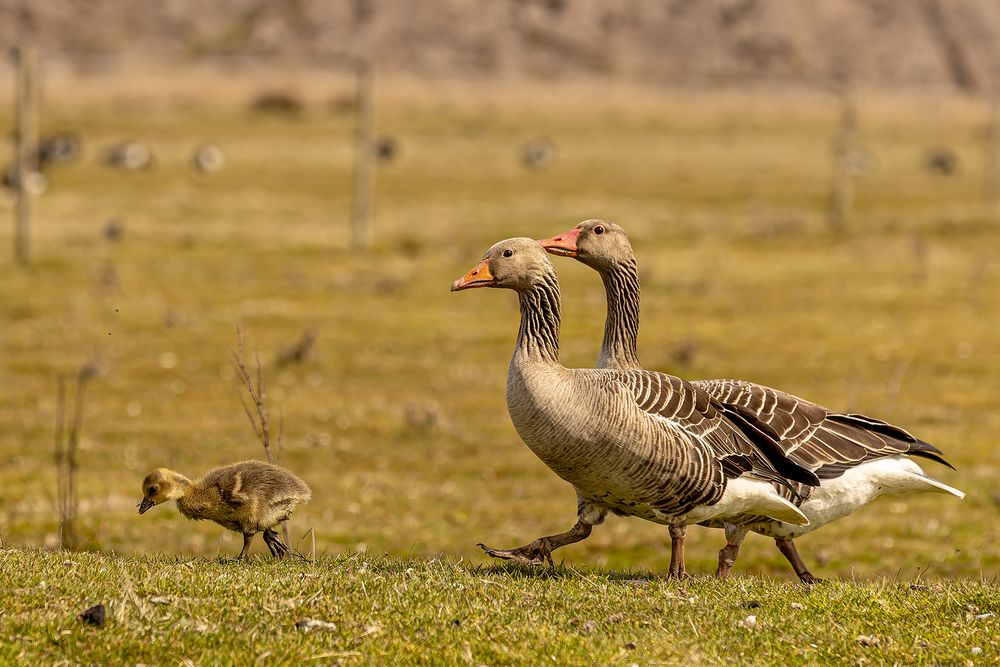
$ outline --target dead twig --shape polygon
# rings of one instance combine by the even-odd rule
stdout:
[[[266,395],[262,367],[258,352],[254,353],[256,372],[252,374],[245,362],[245,340],[242,329],[237,326],[237,351],[233,356],[239,378],[249,397],[249,403],[241,392],[240,400],[251,426],[264,448],[267,461],[272,464],[276,463],[271,447],[270,412],[266,404]],[[280,458],[283,427],[283,414],[280,414],[277,441]],[[288,521],[282,523],[282,527],[285,543],[290,544]]]

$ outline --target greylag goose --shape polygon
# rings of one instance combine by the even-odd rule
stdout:
[[[963,498],[962,492],[927,476],[910,456],[924,457],[951,467],[937,448],[886,422],[860,415],[835,413],[823,407],[778,390],[748,382],[731,380],[692,381],[693,385],[727,407],[762,421],[779,440],[782,448],[792,461],[815,472],[822,482],[818,489],[798,488],[800,509],[809,519],[809,525],[796,526],[768,519],[748,523],[745,516],[738,522],[715,522],[709,525],[726,529],[727,544],[719,553],[718,576],[727,576],[736,559],[740,545],[749,530],[774,538],[777,546],[803,582],[812,583],[818,581],[807,569],[792,539],[850,514],[881,495],[939,491]],[[626,233],[619,225],[601,220],[588,220],[568,232],[540,242],[552,254],[573,257],[599,272],[606,288],[608,311],[597,367],[640,370],[636,349],[639,315],[639,280],[635,256]]]
[[[143,499],[138,506],[141,515],[154,506],[174,499],[181,514],[192,520],[210,520],[227,529],[243,535],[243,547],[238,558],[246,558],[253,536],[263,531],[263,538],[273,556],[282,557],[291,552],[272,528],[289,518],[296,507],[311,498],[311,492],[306,483],[285,468],[258,461],[245,461],[231,465],[215,468],[195,482],[167,468],[156,468],[146,476],[142,484]]]
[[[737,515],[765,516],[798,526],[809,522],[776,486],[793,498],[793,482],[805,486],[819,484],[815,475],[785,458],[776,442],[751,419],[738,412],[719,407],[706,392],[678,378],[650,371],[607,369],[567,369],[559,363],[560,293],[555,270],[539,242],[517,237],[494,244],[475,267],[452,284],[452,291],[483,287],[512,288],[520,298],[521,324],[508,372],[506,394],[508,410],[519,436],[550,469],[576,489],[580,508],[578,524],[564,534],[543,537],[517,550],[499,550],[480,545],[489,555],[527,562],[551,561],[551,550],[586,537],[609,511],[619,515],[634,516],[670,526],[672,541],[670,575],[684,577],[683,538],[686,523],[718,520]]]

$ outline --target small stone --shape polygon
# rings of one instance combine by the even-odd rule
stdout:
[[[988,613],[984,613],[975,615],[975,620],[984,620],[992,617],[995,616],[995,612],[986,612]]]
[[[150,603],[155,604],[161,605],[165,605],[170,604],[171,601],[169,597],[155,596],[149,599]]]
[[[756,625],[757,619],[755,615],[749,615],[741,621],[741,625],[745,627],[752,627]]]
[[[87,609],[78,616],[78,618],[86,623],[99,627],[104,627],[106,616],[106,611],[103,604],[98,604]]]
[[[335,631],[337,627],[335,623],[323,621],[315,619],[306,618],[300,620],[295,623],[295,628],[301,631],[308,633],[315,631]]]
[[[856,638],[856,640],[859,644],[866,647],[875,646],[879,645],[881,641],[878,637],[870,635],[861,635]]]
[[[789,604],[792,609],[801,610],[805,610],[806,606],[800,603],[796,602],[793,602]]]
[[[980,655],[982,652],[982,648],[977,646],[978,647],[971,647],[970,651],[972,655]]]

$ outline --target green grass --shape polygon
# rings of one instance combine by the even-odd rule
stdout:
[[[645,571],[561,568],[543,571],[473,565],[462,561],[353,555],[323,559],[318,562],[222,561],[215,559],[54,553],[34,550],[0,551],[0,569],[19,573],[14,580],[5,581],[0,626],[0,663],[34,664],[67,661],[72,664],[250,664],[258,660],[274,664],[580,664],[767,664],[816,663],[936,664],[993,663],[1000,655],[1000,594],[995,583],[972,580],[911,583],[883,580],[871,582],[837,581],[813,589],[782,579],[739,577],[721,582],[707,577],[677,583]],[[76,619],[81,611],[100,602],[107,610],[106,625],[99,629]],[[308,618],[334,624],[334,628],[303,632],[294,625]]]
[[[883,579],[939,578],[947,593],[919,612],[933,632],[952,633],[956,660],[967,625],[951,626],[963,595],[986,595],[1000,573],[999,356],[996,351],[996,315],[1000,301],[1000,224],[979,205],[985,105],[862,97],[860,142],[878,156],[878,170],[859,181],[853,228],[843,237],[827,232],[823,215],[830,180],[827,148],[838,109],[819,98],[703,95],[659,96],[623,90],[423,86],[389,82],[380,92],[379,129],[400,139],[401,157],[379,169],[374,248],[364,256],[347,250],[352,123],[323,104],[336,88],[309,88],[307,113],[298,120],[253,117],[244,110],[256,82],[235,75],[194,99],[185,78],[162,88],[96,79],[49,85],[42,129],[77,128],[88,143],[84,161],[53,171],[50,190],[36,201],[35,258],[27,270],[0,256],[0,535],[7,546],[52,548],[59,544],[51,451],[57,377],[97,356],[103,371],[89,389],[81,448],[81,530],[86,548],[137,556],[112,560],[28,551],[3,556],[35,561],[93,558],[110,573],[137,568],[134,582],[165,565],[140,555],[233,556],[240,539],[211,524],[189,523],[168,505],[138,517],[139,482],[151,468],[165,464],[189,475],[262,453],[246,423],[230,358],[239,324],[264,362],[269,402],[284,416],[283,463],[307,479],[316,496],[291,522],[294,547],[313,529],[323,573],[363,562],[402,587],[399,567],[440,568],[460,582],[487,580],[520,614],[567,581],[630,595],[629,570],[663,572],[668,556],[664,527],[615,517],[559,556],[586,575],[532,576],[474,569],[487,563],[476,542],[507,548],[569,527],[574,519],[574,493],[519,442],[506,413],[503,381],[518,322],[512,295],[492,290],[449,295],[448,288],[495,241],[515,235],[551,236],[588,217],[612,217],[630,230],[643,275],[643,319],[638,350],[645,365],[689,378],[740,377],[776,386],[835,408],[863,412],[897,423],[943,449],[958,471],[927,464],[929,473],[969,493],[963,502],[944,496],[890,497],[798,541],[813,573],[842,581],[810,595],[857,616],[868,595],[915,601],[927,599]],[[569,367],[593,365],[603,322],[603,290],[594,272],[568,260],[556,260],[564,295],[563,360]],[[743,586],[762,601],[806,597],[770,541],[751,535],[739,556],[739,584],[692,583],[707,615],[728,590]],[[100,148],[131,136],[149,141],[160,163],[151,173],[122,174],[97,165]],[[650,622],[676,629],[649,658],[697,648],[707,661],[734,650],[695,632],[651,615]],[[230,157],[224,172],[197,182],[186,173],[191,149],[208,139],[219,143]],[[687,569],[713,572],[722,532],[691,528]],[[275,354],[312,326],[319,333],[315,356],[302,364],[276,368]],[[522,142],[549,136],[559,152],[548,170],[526,170],[517,159]],[[887,642],[863,652],[849,632],[831,644],[856,655],[917,649],[900,638],[920,629],[901,620]],[[931,176],[920,165],[927,148],[952,145],[962,164],[953,177]],[[296,572],[294,565],[241,567],[195,559],[194,572]],[[540,629],[511,616],[502,636],[512,651]],[[570,621],[582,614],[565,614],[548,629],[574,638],[567,652],[605,639],[573,635]],[[771,647],[784,636],[777,620],[745,634]],[[109,243],[100,232],[112,217],[125,224],[123,240]],[[613,634],[598,654],[610,660],[628,639]],[[346,617],[376,613],[368,604],[343,603]],[[85,580],[47,578],[50,584],[86,592]],[[722,605],[728,627],[740,612],[736,598]],[[0,226],[0,248],[11,248],[10,225]],[[12,202],[0,198],[0,219],[10,219]],[[46,609],[24,602],[30,623]],[[385,561],[346,557],[357,552],[389,556]],[[835,632],[825,618],[813,631]],[[503,661],[498,647],[483,660]]]

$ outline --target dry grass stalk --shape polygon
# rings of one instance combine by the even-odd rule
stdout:
[[[277,463],[271,448],[270,412],[266,404],[266,395],[259,353],[254,352],[256,372],[252,374],[245,362],[245,339],[241,328],[237,326],[237,351],[234,355],[235,366],[243,387],[246,389],[252,408],[241,392],[240,400],[251,426],[264,448],[267,461],[272,464]],[[282,450],[283,414],[279,412],[279,429],[277,435],[278,460],[280,461]],[[282,523],[285,544],[290,544],[290,532],[287,521]]]
[[[72,417],[67,431],[66,422],[66,407],[67,401],[66,376],[60,374],[57,379],[57,391],[56,420],[54,438],[54,461],[56,469],[57,501],[57,510],[59,514],[59,540],[60,548],[75,549],[80,543],[77,527],[79,500],[77,480],[79,468],[79,464],[77,456],[82,429],[87,385],[97,375],[98,366],[96,361],[90,361],[82,366],[76,374],[76,389],[74,399]]]

